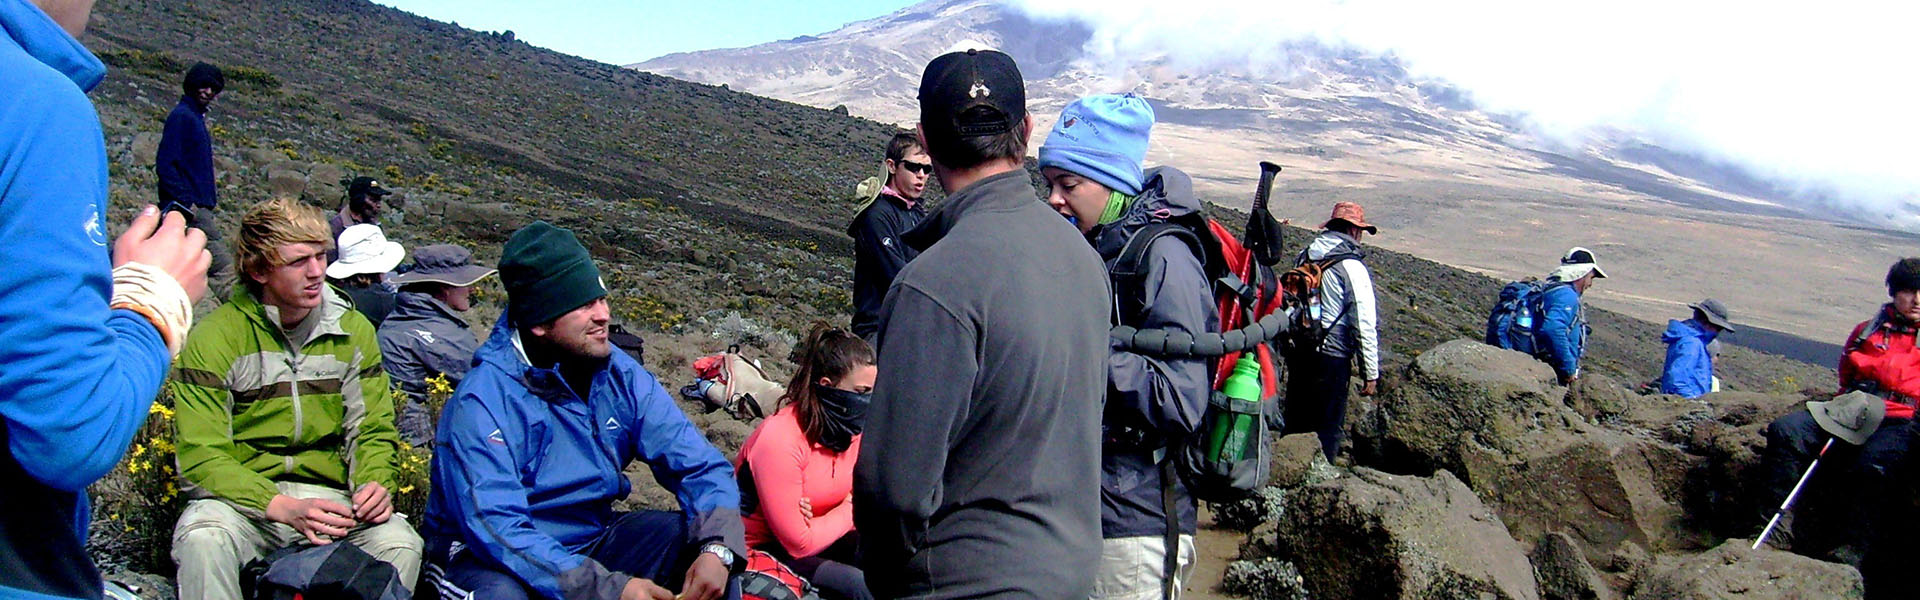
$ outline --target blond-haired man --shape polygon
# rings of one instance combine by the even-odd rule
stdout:
[[[252,206],[244,215],[234,248],[243,286],[189,335],[170,384],[177,406],[179,472],[192,499],[175,526],[173,550],[182,598],[240,599],[238,571],[247,561],[300,541],[320,545],[343,539],[393,565],[409,588],[418,572],[423,541],[393,509],[391,498],[399,439],[374,327],[323,277],[331,238],[326,224],[316,210],[291,200],[272,200]]]

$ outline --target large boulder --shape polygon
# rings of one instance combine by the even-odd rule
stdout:
[[[1557,385],[1551,368],[1525,354],[1466,340],[1453,340],[1421,353],[1407,369],[1404,381],[1389,388],[1380,402],[1370,403],[1372,412],[1352,418],[1356,458],[1367,464],[1379,464],[1398,472],[1426,473],[1438,469],[1456,470],[1463,465],[1463,450],[1476,446],[1501,451],[1515,451],[1524,448],[1524,437],[1547,421],[1560,421],[1573,414],[1564,405],[1565,389]]]
[[[304,169],[304,165],[290,160],[281,160],[269,165],[266,170],[268,192],[276,198],[300,199],[307,187],[308,179]]]
[[[1535,571],[1544,600],[1616,600],[1619,596],[1607,583],[1599,572],[1587,559],[1578,542],[1566,533],[1556,532],[1544,536],[1529,555]]]
[[[461,232],[473,241],[480,244],[503,242],[517,229],[531,220],[511,204],[503,203],[452,203],[445,206],[444,221],[448,230]]]
[[[134,135],[130,143],[126,154],[122,156],[122,162],[136,166],[150,167],[156,165],[158,147],[161,140],[161,134],[157,132],[141,132]]]
[[[1738,600],[1858,599],[1864,596],[1862,580],[1858,572],[1850,566],[1820,561],[1794,554],[1767,549],[1749,550],[1750,540],[1733,539],[1709,552],[1666,560],[1654,568],[1652,574],[1637,586],[1633,595],[1634,600]]]
[[[1484,500],[1496,506],[1507,526],[1521,539],[1537,539],[1550,532],[1567,531],[1588,548],[1590,560],[1600,560],[1628,541],[1658,551],[1703,548],[1707,543],[1703,531],[1689,522],[1685,507],[1689,472],[1703,461],[1667,443],[1575,422],[1568,430],[1535,432],[1522,438],[1528,443],[1523,449],[1506,453],[1477,447],[1467,451],[1463,473]]]
[[[1277,520],[1272,547],[1275,557],[1295,564],[1315,599],[1414,599],[1537,600],[1536,580],[1527,558],[1500,520],[1461,482],[1445,471],[1430,477],[1398,476],[1360,467],[1353,475],[1292,490],[1285,497],[1285,517]]]
[[[327,208],[337,208],[345,196],[345,190],[341,182],[349,177],[346,170],[338,165],[326,163],[315,163],[308,174],[308,183],[304,192],[305,199],[310,203]]]

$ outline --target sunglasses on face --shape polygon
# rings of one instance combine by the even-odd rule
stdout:
[[[924,175],[932,173],[932,165],[927,163],[920,163],[906,160],[902,160],[898,163],[911,172]]]

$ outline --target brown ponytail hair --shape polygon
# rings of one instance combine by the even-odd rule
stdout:
[[[781,403],[793,405],[796,417],[809,443],[818,444],[826,423],[826,418],[819,409],[819,400],[812,387],[820,377],[836,381],[847,376],[854,368],[874,364],[874,351],[866,341],[849,331],[816,321],[795,353],[797,368],[787,388]]]

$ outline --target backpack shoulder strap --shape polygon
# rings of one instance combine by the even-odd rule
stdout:
[[[1872,334],[1881,329],[1887,321],[1885,308],[1876,311],[1874,316],[1860,328],[1859,332],[1849,339],[1848,343],[1843,348],[1843,353],[1851,352],[1865,344]]]
[[[1164,221],[1155,221],[1144,226],[1128,238],[1110,270],[1114,293],[1125,315],[1137,315],[1142,309],[1137,292],[1147,274],[1150,249],[1162,237],[1172,237],[1186,243],[1198,259],[1204,261],[1207,254],[1198,235],[1184,225]]]

